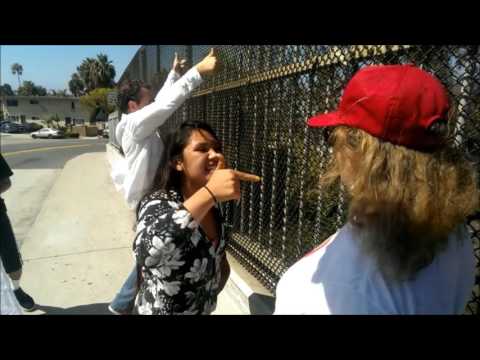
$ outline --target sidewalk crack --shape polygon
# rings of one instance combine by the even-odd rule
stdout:
[[[125,246],[121,247],[117,247],[113,248],[101,249],[90,250],[78,252],[62,254],[55,255],[42,257],[28,258],[23,258],[23,262],[32,261],[43,260],[48,259],[66,257],[76,255],[81,255],[91,253],[99,252],[103,252],[119,250],[130,249],[130,246]]]

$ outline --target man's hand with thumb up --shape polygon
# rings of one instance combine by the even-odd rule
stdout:
[[[200,74],[203,77],[211,75],[213,75],[218,68],[219,66],[219,60],[218,60],[216,52],[214,48],[211,48],[209,54],[201,61],[196,65],[197,70]]]

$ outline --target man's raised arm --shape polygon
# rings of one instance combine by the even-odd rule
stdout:
[[[186,74],[158,96],[158,94],[154,102],[131,114],[130,113],[133,138],[138,141],[150,135],[170,117],[184,102],[194,89],[198,87],[203,82],[203,78],[214,73],[218,65],[218,61],[214,49],[211,49],[210,53],[200,62],[188,71]]]

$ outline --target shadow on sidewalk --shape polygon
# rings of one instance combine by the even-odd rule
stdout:
[[[40,310],[46,313],[41,315],[113,315],[109,312],[108,307],[109,303],[97,303],[93,304],[81,305],[69,308],[62,308],[43,305],[37,305],[35,310]]]

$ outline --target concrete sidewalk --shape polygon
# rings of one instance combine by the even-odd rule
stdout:
[[[70,160],[66,165],[53,187],[25,241],[21,250],[24,261],[24,275],[22,281],[22,287],[33,296],[39,308],[31,314],[109,314],[107,307],[127,277],[134,263],[131,247],[133,236],[130,219],[130,211],[120,193],[116,191],[109,174],[109,164],[106,158],[106,153],[89,153]],[[237,285],[230,281],[220,296],[215,314],[250,314],[248,303],[239,293]]]
[[[65,166],[51,190],[21,250],[24,261],[24,273],[22,285],[35,299],[40,306],[36,313],[107,313],[106,307],[126,278],[133,265],[133,258],[131,250],[131,224],[128,220],[130,215],[119,193],[116,192],[109,177],[105,153],[89,153],[70,160]]]

